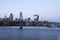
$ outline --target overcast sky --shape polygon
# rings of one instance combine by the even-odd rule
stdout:
[[[37,14],[39,15],[39,20],[44,20],[51,21],[60,22],[60,0],[0,0],[0,17],[3,18],[6,14],[7,18],[11,12],[12,14],[13,12],[14,18],[19,18],[19,13],[22,11],[24,19],[30,17],[32,19],[35,17],[32,15]]]

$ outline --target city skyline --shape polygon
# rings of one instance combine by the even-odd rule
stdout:
[[[42,20],[40,19],[44,20],[58,22],[60,22],[60,7],[59,3],[60,5],[60,0],[0,0],[0,17],[4,17],[5,15],[8,16],[9,16],[10,13],[13,13],[14,18],[19,18],[19,14],[22,10],[23,17],[25,20],[25,18],[29,18],[29,16],[32,20],[34,16],[32,15],[37,14],[39,15],[39,20]]]

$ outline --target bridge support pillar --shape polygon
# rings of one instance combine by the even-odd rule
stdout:
[[[24,28],[23,27],[23,21],[21,21],[20,24],[20,29]]]
[[[22,26],[20,26],[20,29],[22,29]]]

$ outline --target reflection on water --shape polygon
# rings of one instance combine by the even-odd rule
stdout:
[[[0,27],[0,40],[60,40],[60,28],[53,28],[41,27],[23,27],[23,29],[21,31],[18,26],[14,27],[15,26],[11,27]]]

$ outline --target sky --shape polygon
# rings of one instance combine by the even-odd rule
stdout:
[[[54,22],[52,21],[56,22],[60,22],[60,0],[0,0],[0,18],[2,18],[6,15],[8,18],[9,16],[10,15],[8,14],[13,13],[14,18],[19,18],[19,15],[21,11],[23,14],[23,18],[25,19],[29,17],[30,17],[32,21],[34,18],[34,14],[38,14],[39,16],[39,20],[45,20],[50,21]]]

